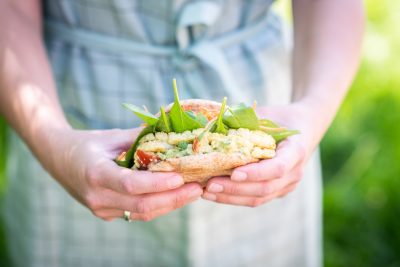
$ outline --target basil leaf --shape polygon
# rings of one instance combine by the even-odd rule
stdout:
[[[193,118],[187,113],[183,110],[179,102],[179,98],[178,91],[175,78],[174,80],[173,78],[173,84],[175,100],[173,105],[169,113],[169,115],[174,132],[178,132],[179,133],[183,132],[187,130],[191,130],[199,128],[202,128],[204,125],[195,119]]]
[[[255,112],[253,108],[252,107],[248,107],[243,104],[239,104],[239,105],[228,108],[228,110],[223,117],[223,123],[229,127],[230,128],[236,129],[241,128],[246,128],[251,130],[255,130],[259,129],[259,121]]]
[[[153,125],[157,124],[158,120],[158,119],[156,116],[145,110],[132,104],[126,103],[121,104],[127,109],[133,112],[134,113],[145,122],[149,125]]]
[[[131,168],[133,165],[134,164],[133,159],[134,155],[139,144],[140,139],[144,136],[150,133],[154,132],[154,126],[147,126],[140,132],[135,141],[127,152],[125,156],[125,160],[123,161],[115,160],[118,165],[122,167],[124,167]]]
[[[161,107],[160,110],[160,114],[161,114],[159,118],[158,122],[156,125],[156,130],[159,131],[168,133],[171,132],[172,128],[171,122],[168,115],[166,113],[163,107]]]
[[[225,113],[226,109],[225,109],[227,98],[225,97],[224,96],[221,107],[217,120],[215,129],[213,129],[213,132],[215,132],[223,134],[227,134],[228,132],[227,127],[224,125],[223,120],[223,116]]]

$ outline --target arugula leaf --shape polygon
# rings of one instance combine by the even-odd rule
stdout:
[[[255,112],[253,108],[252,107],[248,107],[243,104],[239,104],[239,105],[231,107],[230,109],[228,106],[228,110],[223,117],[223,123],[226,125],[230,128],[236,129],[241,128],[246,128],[251,130],[255,130],[259,129],[259,121]]]
[[[193,118],[187,113],[183,110],[179,102],[179,98],[178,91],[175,78],[174,80],[173,78],[173,84],[175,100],[173,105],[169,113],[169,116],[171,121],[172,127],[174,131],[179,133],[183,132],[187,130],[191,130],[199,128],[202,128],[204,125],[195,119]]]
[[[224,97],[222,103],[219,115],[218,116],[217,123],[216,121],[216,126],[215,130],[212,131],[215,132],[223,134],[227,134],[228,132],[227,127],[224,125],[223,120],[223,116],[225,113],[226,109],[225,108],[227,99],[228,98]]]
[[[160,110],[160,114],[161,114],[159,118],[158,122],[156,125],[156,130],[168,133],[172,131],[172,129],[171,122],[169,117],[166,113],[163,107],[161,107]]]
[[[158,119],[156,116],[145,110],[132,104],[126,103],[121,104],[127,109],[133,112],[134,113],[145,122],[149,125],[153,125],[157,124],[158,120]]]
[[[150,133],[154,132],[154,126],[147,126],[140,132],[135,141],[127,152],[125,156],[125,160],[121,161],[119,160],[115,160],[118,165],[122,167],[124,167],[131,168],[133,165],[134,164],[133,159],[134,155],[139,144],[140,139],[144,136]]]

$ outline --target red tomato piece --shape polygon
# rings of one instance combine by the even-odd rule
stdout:
[[[140,166],[140,167],[147,168],[150,163],[159,161],[160,159],[158,156],[152,153],[148,153],[144,151],[140,150],[137,150],[136,153]]]

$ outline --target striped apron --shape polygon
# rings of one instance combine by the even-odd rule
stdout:
[[[290,94],[289,55],[280,20],[270,11],[271,0],[213,0],[203,1],[179,0],[44,0],[46,46],[57,84],[60,102],[70,123],[76,128],[87,129],[126,128],[136,127],[140,122],[119,106],[123,101],[146,106],[155,113],[159,107],[173,101],[171,79],[177,77],[181,98],[204,98],[219,101],[226,95],[231,103],[258,101],[260,105],[288,104]],[[8,164],[9,187],[5,202],[5,213],[9,250],[14,266],[261,266],[320,266],[321,255],[320,220],[320,175],[317,157],[313,157],[298,188],[286,197],[255,208],[240,207],[218,204],[202,200],[150,222],[134,222],[129,224],[121,220],[105,222],[97,218],[65,192],[39,165],[26,146],[13,134]]]

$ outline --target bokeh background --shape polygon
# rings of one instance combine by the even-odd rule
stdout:
[[[357,76],[336,118],[321,144],[324,180],[324,262],[326,267],[353,266],[384,266],[389,267],[400,266],[400,0],[395,0],[365,1],[367,14],[367,29],[363,50],[363,59]],[[0,116],[0,203],[6,189],[5,167],[7,146],[7,126]],[[0,266],[9,266],[2,223],[0,219]],[[287,11],[287,3],[280,4],[278,9]]]

